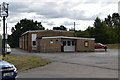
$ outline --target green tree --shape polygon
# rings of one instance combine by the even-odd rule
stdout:
[[[61,25],[60,24],[60,29],[63,30],[67,31],[67,28],[65,26]]]
[[[112,25],[112,18],[109,14],[106,19],[105,17],[105,22],[104,20],[105,24],[106,24],[111,27],[112,27],[113,23]]]
[[[76,32],[76,36],[79,37],[86,37],[95,38],[95,42],[106,43],[104,44],[113,43],[111,44],[116,43],[120,43],[120,15],[117,13],[113,13],[111,17],[111,15],[106,16],[108,17],[104,19],[106,20],[103,20],[103,21],[98,17],[95,19],[93,27],[91,27],[89,26],[86,30],[82,31],[80,30]]]
[[[98,42],[106,44],[106,43],[110,43],[110,39],[109,41],[110,35],[110,31],[108,30],[110,30],[109,26],[104,23],[104,22],[100,20],[101,19],[97,17],[94,23],[94,36],[96,40],[94,41]]]
[[[83,31],[79,30],[80,31],[76,31],[75,35],[78,37],[89,37],[89,34],[87,30]]]
[[[95,28],[90,26],[85,30],[88,32],[90,38],[94,38],[95,37],[95,33],[94,32]]]
[[[105,17],[105,21],[104,21],[107,25],[111,27],[110,32],[111,32],[110,36],[111,34],[111,38],[109,39],[111,39],[111,43],[118,43],[119,42],[120,44],[120,37],[119,39],[120,35],[119,36],[120,28],[120,15],[117,13],[113,13],[111,17],[110,14],[106,19]],[[110,24],[111,24],[111,25],[110,26]]]
[[[63,30],[67,31],[67,28],[65,26],[61,25],[60,27],[53,27],[53,30]]]
[[[37,22],[37,21],[34,22],[33,20],[23,19],[21,21],[20,19],[20,23],[19,21],[15,26],[14,28],[13,26],[11,30],[12,34],[8,36],[8,41],[11,47],[19,47],[19,39],[22,34],[27,31],[32,30],[42,30],[46,29],[42,26],[41,22]]]

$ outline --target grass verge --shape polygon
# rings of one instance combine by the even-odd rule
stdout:
[[[108,48],[111,49],[120,49],[120,44],[107,44]]]
[[[52,63],[50,61],[36,56],[30,56],[16,55],[5,55],[7,56],[1,59],[4,60],[13,64],[17,67],[18,71],[23,71],[34,68],[47,65],[47,64]]]

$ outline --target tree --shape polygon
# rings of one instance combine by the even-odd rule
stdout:
[[[112,17],[113,26],[120,26],[120,17],[118,13],[114,13],[113,12]]]
[[[109,14],[106,19],[105,17],[105,22],[104,20],[105,24],[106,24],[111,27],[112,27],[113,23],[112,25],[112,18]]]
[[[111,43],[112,44],[116,43],[120,43],[120,15],[117,13],[113,13],[112,16],[110,15],[107,16],[107,18],[104,18],[106,19],[102,21],[99,17],[96,18],[94,22],[94,26],[92,27],[89,26],[86,30],[82,31],[77,31],[76,34],[77,37],[86,37],[95,38],[95,42],[98,42],[106,44]]]
[[[116,43],[120,42],[119,36],[120,36],[119,34],[120,30],[120,17],[118,13],[113,13],[112,16],[108,15],[107,18],[106,17],[104,21],[99,20],[101,19],[97,17],[94,23],[94,29],[93,32],[94,30],[94,34],[96,41],[96,42],[107,43]]]
[[[95,28],[90,26],[85,30],[88,32],[90,38],[94,38],[95,37],[95,33],[94,32]]]
[[[75,31],[74,28],[70,28],[72,29],[69,29],[69,31]]]
[[[111,17],[110,15],[105,19],[105,23],[109,26],[111,27],[111,35],[112,37],[111,36],[112,41],[111,39],[112,42],[110,43],[118,43],[119,42],[120,44],[120,37],[119,39],[120,34],[119,36],[120,28],[120,15],[117,13],[113,13]],[[110,23],[113,25],[110,26],[109,22]],[[114,36],[114,37],[113,38],[113,36]]]
[[[59,27],[53,27],[53,30],[63,30],[67,31],[67,28],[62,25]]]
[[[79,30],[80,31],[76,31],[75,35],[78,37],[89,37],[89,34],[87,30],[83,31]]]
[[[42,26],[41,22],[37,22],[37,21],[34,22],[33,20],[23,19],[21,21],[20,19],[20,23],[19,21],[15,26],[16,27],[12,27],[11,32],[12,30],[12,34],[8,36],[8,43],[9,43],[11,47],[19,47],[19,39],[22,34],[27,31],[32,30],[42,30],[46,29]]]
[[[110,38],[109,26],[104,23],[104,22],[99,19],[101,18],[96,18],[95,22],[94,23],[94,29],[95,27],[94,32],[94,36],[96,40],[94,41],[96,42],[105,43],[103,44],[110,43],[109,37]]]
[[[67,31],[67,28],[62,25],[61,24],[60,29],[63,30]]]

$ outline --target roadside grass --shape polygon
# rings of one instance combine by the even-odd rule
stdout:
[[[0,60],[2,60],[2,56],[0,54]]]
[[[108,48],[111,49],[120,49],[120,44],[107,44]]]
[[[44,66],[52,62],[51,61],[35,56],[30,56],[16,55],[5,55],[7,56],[1,59],[4,60],[13,64],[17,67],[18,71],[23,71],[34,68]]]

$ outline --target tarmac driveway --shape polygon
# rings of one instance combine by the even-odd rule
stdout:
[[[109,49],[106,53],[105,51],[101,49],[94,52],[83,52],[65,53],[29,53],[23,50],[17,49],[12,49],[12,54],[25,55],[27,55],[32,56],[30,55],[39,56],[48,59],[54,62],[46,66],[33,69],[23,72],[19,72],[18,77],[21,78],[118,78],[118,50],[116,49]]]

